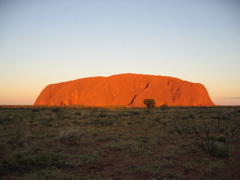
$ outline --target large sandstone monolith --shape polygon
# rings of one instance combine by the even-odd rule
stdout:
[[[171,77],[150,75],[134,74],[120,74],[107,77],[94,77],[79,79],[71,81],[47,85],[42,91],[33,105],[74,105],[76,104],[81,105],[94,106],[117,105],[140,107],[144,107],[143,100],[146,99],[154,99],[156,103],[156,106],[160,106],[166,103],[166,104],[170,106],[174,105],[179,106],[214,106],[214,104],[211,100],[205,87],[199,83],[193,83],[175,78]]]

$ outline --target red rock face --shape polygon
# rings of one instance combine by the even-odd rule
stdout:
[[[135,74],[121,74],[119,75],[115,75],[108,77],[94,77],[86,78],[55,84],[51,84],[44,88],[35,102],[34,105],[75,105],[73,104],[92,106],[119,105],[139,107],[146,106],[142,103],[144,99],[154,99],[156,103],[156,106],[160,106],[165,103],[170,106],[172,105],[187,106],[214,106],[214,104],[211,100],[206,89],[202,84],[189,82],[171,77],[147,75]]]

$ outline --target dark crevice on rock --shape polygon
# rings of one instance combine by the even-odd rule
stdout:
[[[138,95],[139,94],[148,88],[149,84],[148,82],[147,84],[143,90],[136,94],[128,105],[130,106],[134,104],[133,103],[135,99]]]
[[[130,105],[128,106],[132,105],[135,99],[138,94],[136,94],[128,105]]]

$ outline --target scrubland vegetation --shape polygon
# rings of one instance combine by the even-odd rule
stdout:
[[[79,179],[195,179],[240,179],[240,107],[169,107],[165,106],[157,108],[129,108],[119,107],[93,108],[81,106],[63,107],[52,107],[36,106],[17,107],[0,106],[0,179],[42,180],[47,179],[72,180]]]

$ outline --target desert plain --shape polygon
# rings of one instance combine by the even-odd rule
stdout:
[[[118,106],[93,107],[89,106],[71,105],[73,106],[0,106],[0,179],[15,179],[32,180],[55,179],[63,180],[88,179],[191,179],[240,179],[240,173],[240,107],[226,107],[222,106],[204,107],[184,107],[178,106],[170,107],[166,105],[148,109],[144,107],[139,108]]]

